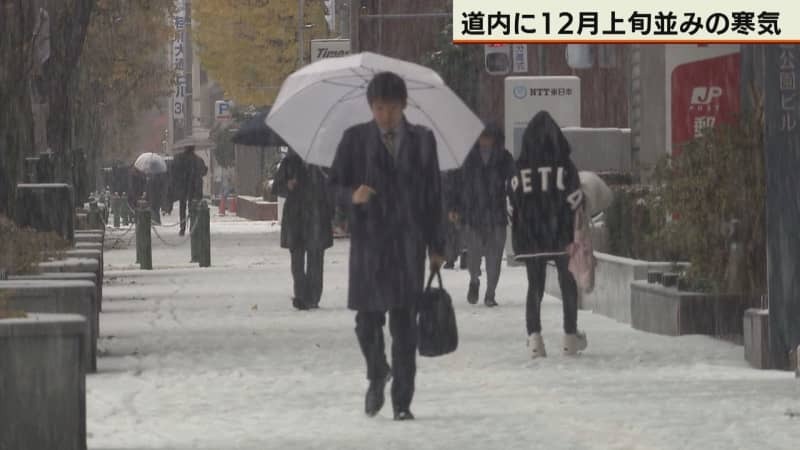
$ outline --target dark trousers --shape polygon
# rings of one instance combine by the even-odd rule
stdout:
[[[320,301],[323,289],[323,280],[324,250],[291,249],[291,266],[294,283],[294,296],[309,305],[318,305]]]
[[[501,273],[503,253],[505,245],[507,233],[506,225],[497,225],[486,230],[479,230],[472,228],[468,228],[467,232],[468,236],[468,260],[471,282],[477,282],[481,275],[481,262],[485,258],[486,264],[487,282],[486,295],[493,298],[499,279]]]
[[[187,204],[188,200],[184,199],[181,199],[179,203],[179,211],[180,225],[180,229],[181,231],[185,231],[186,227],[186,222]]]
[[[538,258],[533,258],[526,260],[528,280],[528,288],[526,308],[526,324],[528,334],[541,333],[541,304],[545,288],[547,265],[548,261],[553,260],[556,265],[562,297],[563,313],[563,325],[565,334],[575,334],[577,329],[577,314],[578,294],[577,285],[573,275],[568,269],[569,257],[564,255],[551,258],[542,257]]]
[[[392,346],[391,350],[392,360],[391,369],[393,381],[392,382],[391,395],[394,411],[408,410],[412,401],[415,388],[417,337],[415,311],[411,308],[391,310],[389,314],[389,327],[392,338]],[[369,312],[359,311],[356,315],[356,332],[361,350],[366,360],[368,380],[376,380],[386,377],[389,367],[386,359],[383,328],[386,321],[386,313],[380,312]]]
[[[454,264],[459,257],[461,257],[462,262],[465,262],[466,246],[464,242],[465,238],[464,234],[463,227],[448,221],[448,224],[446,228],[446,239],[445,254],[444,256],[448,264]]]

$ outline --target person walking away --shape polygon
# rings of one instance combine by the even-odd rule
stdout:
[[[392,377],[391,397],[395,420],[402,421],[414,419],[410,407],[415,389],[417,338],[415,306],[424,289],[426,249],[429,255],[431,271],[440,270],[444,248],[441,179],[434,135],[428,128],[407,122],[403,112],[407,103],[407,90],[404,80],[394,73],[383,72],[375,75],[367,86],[367,98],[374,120],[351,127],[345,131],[338,147],[331,172],[332,184],[348,189],[351,194],[352,207],[349,213],[351,242],[349,268],[348,307],[356,312],[356,335],[366,362],[369,385],[365,398],[365,411],[368,416],[376,416],[384,404],[384,386]],[[392,340],[391,351],[392,363],[391,369],[385,357],[383,328],[388,313]]]
[[[541,333],[541,304],[545,287],[547,263],[552,260],[556,266],[562,296],[564,337],[563,352],[568,355],[574,355],[587,347],[587,335],[577,329],[577,314],[578,292],[575,278],[569,270],[569,259],[566,249],[574,240],[574,223],[576,210],[584,204],[578,172],[570,157],[571,149],[558,124],[545,110],[534,115],[524,131],[521,154],[517,161],[517,171],[511,182],[512,228],[512,243],[516,258],[524,260],[527,268],[528,286],[526,309],[526,324],[530,357],[535,358],[547,356]]]
[[[479,294],[482,259],[486,260],[487,285],[484,297],[484,304],[489,307],[497,306],[495,294],[501,271],[503,254],[507,235],[508,218],[507,207],[508,182],[514,174],[514,161],[512,155],[504,147],[504,135],[499,126],[490,123],[481,134],[476,145],[467,157],[461,169],[461,200],[458,204],[459,210],[454,211],[456,216],[462,216],[465,225],[470,282],[467,299],[470,304],[477,304]]]
[[[194,200],[199,200],[203,198],[203,177],[207,174],[208,170],[203,159],[196,155],[194,146],[187,146],[184,151],[175,156],[173,164],[175,169],[172,180],[173,185],[171,190],[175,196],[175,200],[179,200],[180,228],[179,236],[185,235],[186,225],[186,216],[187,204]]]
[[[326,175],[321,168],[307,164],[294,151],[289,150],[288,154],[280,163],[273,181],[273,193],[286,199],[283,209],[281,225],[281,247],[289,249],[291,257],[291,267],[294,284],[293,306],[300,310],[315,309],[319,307],[323,289],[324,252],[333,245],[332,216],[332,203]]]

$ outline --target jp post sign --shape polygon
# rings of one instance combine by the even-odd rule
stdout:
[[[328,58],[345,56],[350,55],[351,49],[350,39],[319,39],[317,40],[312,40],[310,44],[311,46],[311,61],[312,63],[318,60]]]

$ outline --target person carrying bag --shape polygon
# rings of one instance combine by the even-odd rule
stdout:
[[[433,357],[445,355],[454,352],[458,346],[458,333],[456,319],[451,297],[443,287],[441,273],[437,270],[429,276],[427,286],[419,301],[418,308],[418,347],[420,356]],[[438,279],[439,288],[431,287],[435,275]]]

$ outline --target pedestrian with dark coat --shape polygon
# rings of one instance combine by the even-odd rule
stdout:
[[[461,169],[460,200],[457,205],[457,209],[451,213],[451,219],[462,219],[465,227],[470,282],[467,299],[470,304],[477,303],[479,296],[481,269],[481,264],[484,257],[486,262],[487,285],[484,297],[484,304],[489,307],[497,306],[495,294],[501,271],[503,254],[507,235],[508,217],[507,199],[509,180],[513,177],[515,168],[512,155],[504,148],[504,135],[499,126],[490,123],[481,134],[475,146],[466,159]]]
[[[540,313],[545,286],[547,265],[549,261],[554,261],[557,270],[563,305],[564,354],[573,355],[587,347],[586,335],[577,329],[578,290],[575,278],[569,269],[568,247],[574,240],[576,210],[583,207],[583,195],[578,171],[570,158],[571,148],[559,126],[548,112],[542,111],[534,116],[524,131],[521,154],[517,161],[517,172],[511,183],[512,227],[512,243],[516,258],[526,261],[528,285],[526,309],[526,324],[531,358],[545,357],[546,352],[541,333],[542,329]]]
[[[346,130],[338,147],[331,172],[332,182],[337,186],[348,189],[351,194],[352,207],[349,213],[351,243],[349,265],[348,307],[356,312],[356,335],[366,362],[369,385],[365,400],[365,413],[374,417],[384,405],[384,386],[393,377],[391,395],[395,420],[410,420],[414,418],[410,408],[415,389],[417,340],[416,319],[416,301],[424,291],[426,251],[430,259],[431,270],[440,270],[444,250],[441,181],[434,135],[429,129],[407,122],[403,113],[407,100],[407,90],[404,80],[394,73],[384,72],[375,75],[368,85],[367,98],[374,120],[354,126]],[[388,364],[385,354],[383,329],[387,311],[392,339],[392,366]]]
[[[207,174],[208,169],[203,159],[196,155],[194,146],[187,146],[184,151],[174,157],[172,166],[171,183],[172,183],[170,191],[173,196],[173,201],[179,201],[180,227],[179,235],[184,236],[186,228],[186,218],[187,204],[194,200],[199,200],[203,198],[203,177]]]
[[[275,194],[285,198],[281,223],[281,247],[289,250],[291,254],[291,265],[294,284],[293,306],[299,310],[315,309],[319,307],[323,289],[324,252],[333,245],[332,217],[333,209],[327,177],[320,167],[307,164],[293,150],[289,150],[288,154],[280,163],[273,181],[272,189]]]

